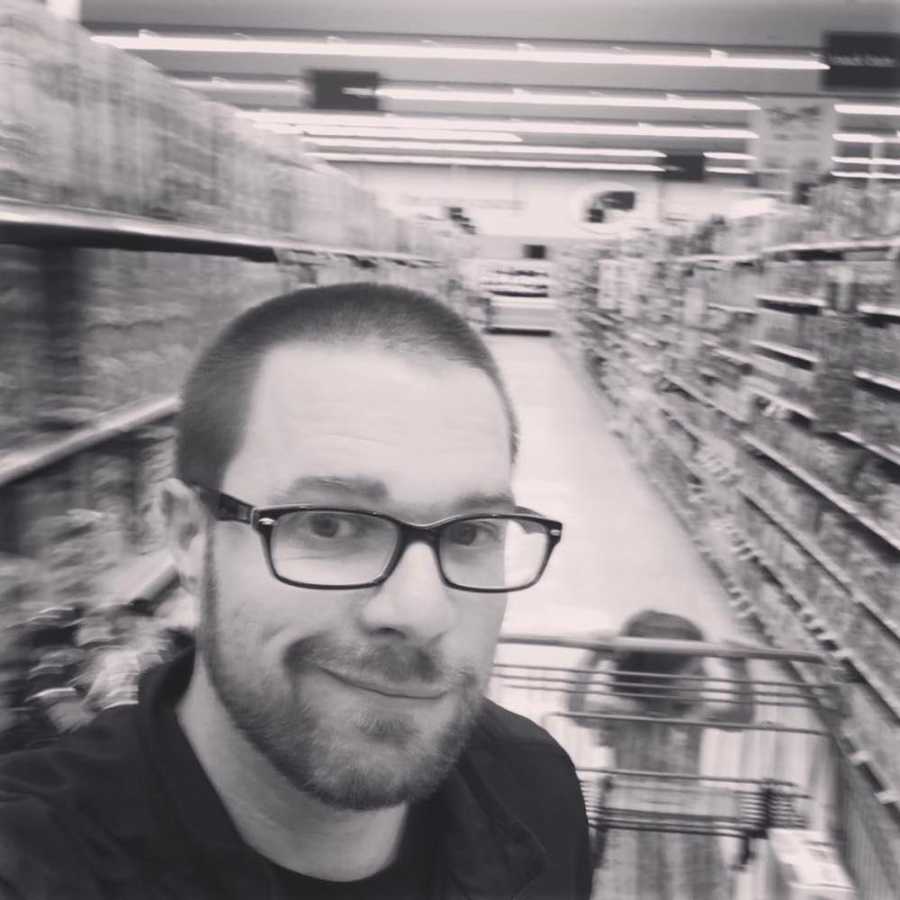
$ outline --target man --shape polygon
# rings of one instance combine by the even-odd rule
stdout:
[[[0,769],[0,896],[42,900],[113,898],[480,898],[585,898],[591,890],[587,824],[572,761],[541,728],[482,700],[508,595],[537,581],[560,535],[561,525],[515,506],[510,487],[517,440],[515,416],[495,364],[480,339],[457,315],[426,295],[376,285],[345,285],[303,291],[264,303],[237,318],[200,357],[185,387],[179,430],[176,475],[166,486],[162,505],[181,582],[200,602],[197,648],[143,678],[138,705],[114,707],[52,751],[12,756]]]

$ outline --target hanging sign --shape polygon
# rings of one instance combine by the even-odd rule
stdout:
[[[308,74],[311,87],[312,100],[310,105],[311,109],[338,111],[379,111],[379,99],[378,95],[379,79],[378,73],[362,71],[320,70],[311,70]]]
[[[823,60],[830,68],[821,72],[821,85],[824,90],[861,89],[870,90],[900,90],[900,34],[881,33],[827,32],[824,36]]]
[[[831,171],[834,152],[835,113],[833,100],[809,98],[761,98],[758,102],[760,108],[753,113],[753,130],[759,135],[752,143],[758,186],[771,190],[787,191],[794,202],[804,202],[810,187],[816,184]]]
[[[611,234],[621,231],[622,225],[633,220],[643,219],[646,213],[641,202],[641,192],[633,186],[625,183],[611,182],[594,182],[578,190],[573,198],[573,208],[577,223],[585,230],[598,234]]]

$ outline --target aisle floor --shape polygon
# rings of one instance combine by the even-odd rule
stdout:
[[[726,592],[669,508],[633,461],[622,441],[611,430],[609,406],[589,380],[565,357],[555,338],[505,333],[487,338],[506,378],[521,421],[521,454],[516,477],[518,502],[564,521],[565,534],[542,581],[529,591],[511,595],[503,632],[580,634],[616,628],[632,613],[648,608],[681,613],[697,621],[711,640],[738,636],[737,625],[726,601]]]

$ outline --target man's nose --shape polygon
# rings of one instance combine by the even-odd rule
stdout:
[[[371,631],[394,631],[418,643],[427,643],[452,628],[458,617],[457,602],[450,589],[441,579],[435,552],[425,541],[416,541],[407,545],[395,569],[387,580],[378,586],[362,608],[361,615],[364,626]]]

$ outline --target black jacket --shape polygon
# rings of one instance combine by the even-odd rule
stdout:
[[[46,749],[12,754],[0,761],[0,899],[10,900],[276,900],[284,896],[268,863],[242,841],[178,724],[173,705],[189,681],[194,656],[190,652],[150,672],[142,681],[139,704],[105,710],[89,725]],[[581,900],[589,897],[591,876],[587,824],[578,782],[570,759],[542,728],[489,702],[466,751],[437,795],[443,826],[436,853],[435,900]]]

